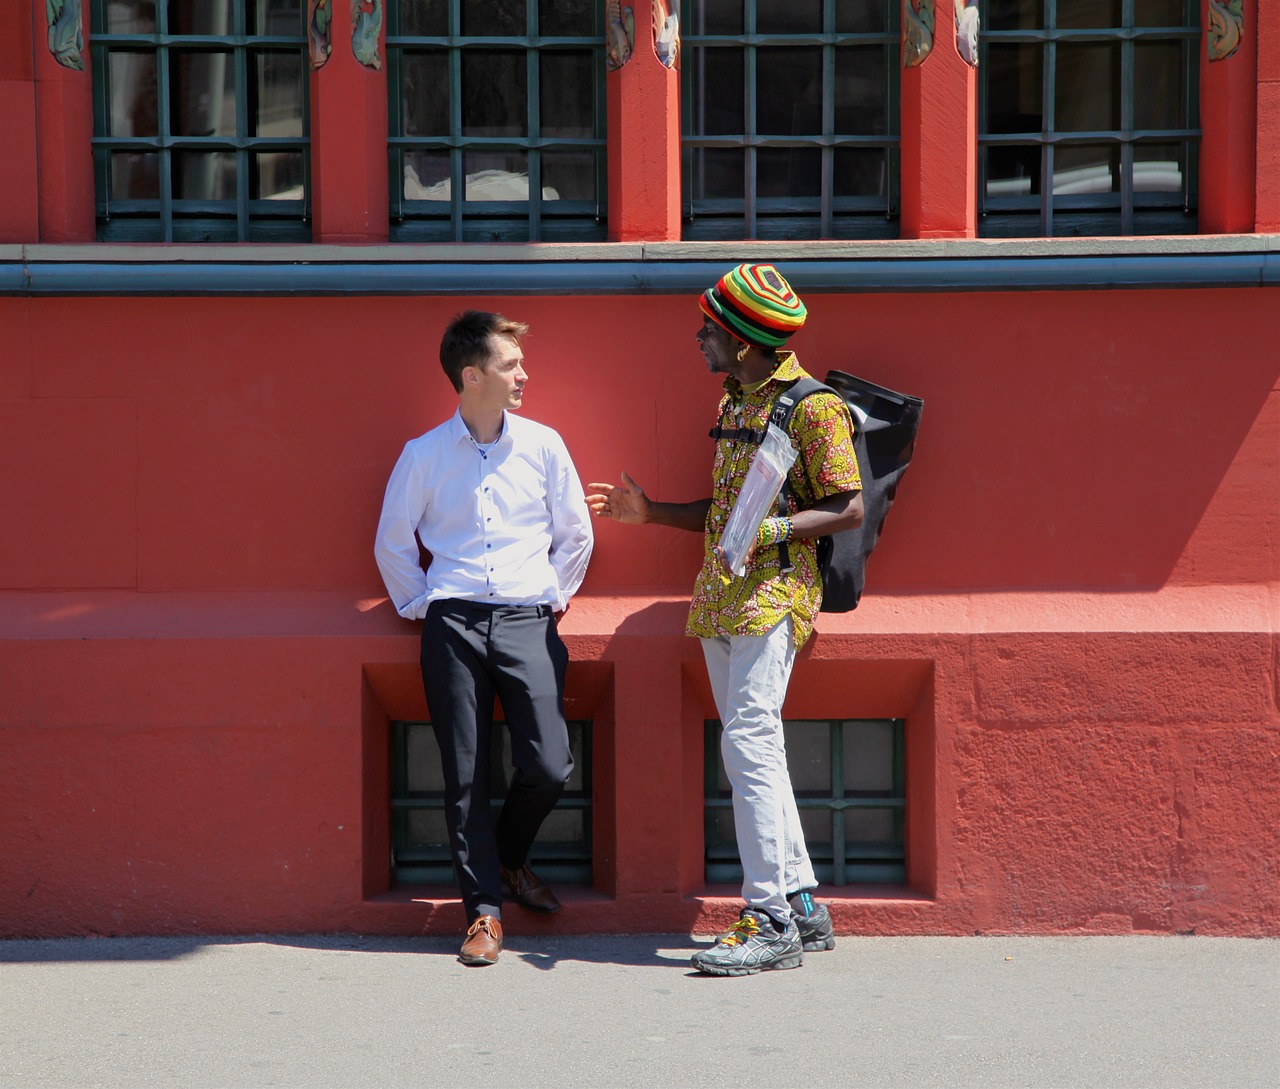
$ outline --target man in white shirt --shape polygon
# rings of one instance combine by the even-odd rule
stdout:
[[[421,665],[429,713],[442,756],[447,829],[469,928],[458,959],[469,965],[494,964],[502,947],[501,907],[504,895],[535,911],[554,912],[561,905],[526,863],[529,847],[560,795],[573,766],[562,708],[567,653],[556,626],[584,577],[594,540],[582,487],[563,441],[553,429],[518,416],[527,377],[521,343],[528,326],[488,312],[466,311],[451,321],[440,346],[441,365],[459,394],[459,408],[450,419],[406,445],[388,482],[375,545],[376,559],[393,604],[405,619],[423,619]],[[501,701],[511,740],[514,774],[498,820],[493,820],[489,797],[490,731],[495,693]],[[424,573],[418,542],[432,559]]]

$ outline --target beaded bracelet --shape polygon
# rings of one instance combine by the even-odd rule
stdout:
[[[792,539],[794,535],[794,528],[790,519],[783,517],[771,517],[763,520],[758,531],[756,544],[757,548],[771,547]]]

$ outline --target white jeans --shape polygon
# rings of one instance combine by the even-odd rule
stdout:
[[[735,831],[744,874],[743,897],[748,905],[763,909],[783,921],[791,915],[786,894],[817,885],[805,843],[787,767],[781,711],[795,657],[791,617],[787,616],[764,636],[722,636],[701,639],[712,690],[723,726],[721,750],[732,793]]]

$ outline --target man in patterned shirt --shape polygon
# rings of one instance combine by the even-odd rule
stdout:
[[[748,433],[763,434],[776,396],[806,374],[791,351],[779,351],[805,321],[807,308],[776,269],[769,264],[742,264],[725,275],[699,299],[704,318],[697,340],[710,372],[725,374],[710,498],[681,504],[652,501],[624,471],[621,485],[588,484],[587,501],[594,514],[629,524],[656,524],[705,533],[704,561],[695,585],[686,633],[700,638],[722,726],[722,754],[732,789],[735,830],[744,873],[744,907],[737,922],[711,947],[692,956],[693,967],[713,975],[738,975],[801,965],[804,951],[835,947],[829,911],[811,898],[817,882],[805,844],[787,768],[781,712],[796,652],[807,641],[822,600],[816,538],[859,525],[864,513],[849,410],[835,394],[817,393],[799,402],[788,429],[799,456],[789,475],[788,515],[765,518],[741,578],[726,570],[719,542],[757,447]]]

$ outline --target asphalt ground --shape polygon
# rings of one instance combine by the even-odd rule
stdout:
[[[1280,1089],[1280,940],[1189,937],[988,937],[840,938],[835,951],[807,954],[803,968],[740,978],[699,976],[687,963],[700,941],[684,935],[510,937],[498,965],[466,969],[455,960],[458,939],[365,937],[107,938],[0,942],[0,1085],[5,1089],[203,1087],[557,1087],[839,1086],[844,1087],[1149,1087],[1153,1089]]]

